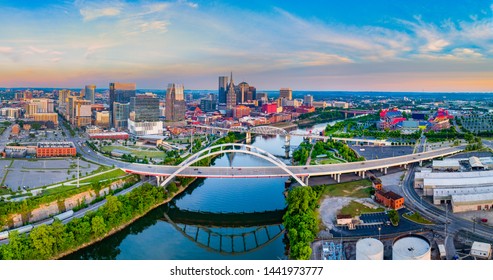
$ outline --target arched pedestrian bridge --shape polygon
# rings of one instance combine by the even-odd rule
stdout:
[[[136,164],[128,164],[122,168],[125,172],[150,176],[156,176],[160,185],[164,186],[177,176],[190,177],[219,178],[261,178],[284,177],[292,177],[302,186],[308,185],[308,178],[311,176],[331,175],[336,181],[340,181],[341,174],[354,173],[364,178],[366,171],[375,170],[379,170],[386,173],[388,168],[398,166],[405,167],[409,164],[451,155],[462,151],[464,146],[451,147],[425,152],[388,158],[357,162],[323,165],[291,166],[287,166],[274,156],[265,151],[253,146],[244,144],[224,144],[210,147],[192,156],[188,159],[180,166],[171,166]],[[241,167],[192,166],[193,164],[209,157],[226,153],[240,153],[252,155],[263,159],[271,163],[273,166]]]

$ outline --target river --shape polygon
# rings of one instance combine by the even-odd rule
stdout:
[[[255,179],[225,179],[210,178],[196,180],[188,189],[170,202],[153,210],[123,230],[99,242],[65,257],[64,259],[177,260],[200,259],[211,260],[228,259],[248,259],[252,260],[265,259],[287,259],[286,255],[281,224],[282,211],[285,207],[284,186],[285,178]],[[252,144],[279,157],[289,164],[290,160],[285,158],[284,137],[256,136]],[[217,166],[256,166],[269,165],[270,163],[249,155],[241,154],[229,154],[216,159],[214,163]],[[291,137],[291,152],[302,141],[302,137]],[[298,131],[321,130],[327,125],[323,123],[310,128],[304,128]]]

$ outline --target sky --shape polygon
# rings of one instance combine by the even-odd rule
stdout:
[[[109,82],[135,82],[140,89],[165,89],[168,83],[183,83],[186,89],[217,89],[219,76],[233,74],[235,83],[245,81],[261,90],[275,90],[287,86],[294,90],[403,91],[454,92],[493,92],[493,1],[475,0],[387,0],[356,0],[294,1],[272,0],[228,1],[202,1],[112,0],[108,1],[0,0],[0,87],[82,87],[87,84],[96,84],[98,88],[108,88]]]

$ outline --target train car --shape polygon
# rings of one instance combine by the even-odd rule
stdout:
[[[20,234],[29,232],[35,227],[32,225],[27,225],[25,226],[20,227],[10,230],[11,231],[18,231],[19,234],[20,232]]]
[[[54,215],[54,219],[58,219],[62,221],[72,216],[73,216],[74,212],[73,210],[69,210],[69,211],[64,212],[55,216]]]
[[[44,221],[35,225],[34,224],[34,228],[36,228],[42,225],[51,225],[54,221],[54,220],[52,217],[51,219]]]

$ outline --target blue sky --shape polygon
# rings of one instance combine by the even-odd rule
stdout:
[[[107,1],[0,1],[0,66],[0,87],[79,87],[91,83],[106,88],[111,81],[136,82],[139,88],[164,88],[168,82],[184,83],[187,89],[216,89],[218,76],[234,72],[235,82],[246,81],[260,89],[275,89],[288,86],[296,90],[451,91],[493,91],[493,1],[420,1],[280,1],[190,1],[186,0],[166,1],[115,0]]]

